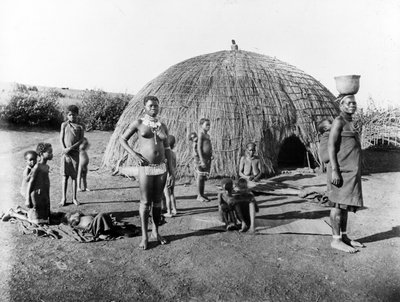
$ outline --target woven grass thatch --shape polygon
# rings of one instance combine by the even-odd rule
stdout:
[[[219,52],[198,56],[174,65],[142,88],[130,102],[121,117],[107,147],[103,163],[111,168],[125,153],[119,142],[118,138],[131,122],[143,114],[143,98],[147,95],[156,95],[159,99],[161,104],[160,120],[166,123],[170,131],[178,139],[175,150],[178,161],[178,176],[190,175],[191,159],[190,145],[187,138],[189,133],[198,130],[198,120],[203,117],[208,117],[211,122],[211,135],[214,153],[211,175],[236,176],[240,157],[247,142],[251,141],[256,142],[259,154],[267,174],[272,174],[276,171],[277,159],[281,145],[286,138],[296,134],[317,160],[317,135],[316,126],[319,121],[326,118],[333,119],[339,112],[338,106],[334,101],[335,97],[318,81],[295,67],[274,58],[247,51],[233,50]],[[137,139],[134,135],[131,144]],[[129,158],[126,164],[132,164]]]

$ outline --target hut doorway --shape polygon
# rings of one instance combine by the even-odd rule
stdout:
[[[294,169],[299,168],[308,167],[307,156],[307,151],[305,147],[298,137],[293,135],[284,140],[280,149],[278,157],[278,165],[279,169]]]

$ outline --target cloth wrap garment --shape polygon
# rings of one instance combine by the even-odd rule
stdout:
[[[96,238],[100,235],[109,234],[115,229],[113,222],[110,216],[103,213],[98,213],[93,219],[86,230],[88,232]]]
[[[77,177],[77,173],[79,164],[79,151],[78,146],[76,149],[72,149],[69,153],[62,156],[61,161],[60,172],[62,176],[69,176],[73,179]],[[64,131],[65,131],[64,136],[64,141],[66,148],[70,147],[80,140],[79,139],[83,138],[83,129],[80,125],[67,122]]]
[[[349,206],[349,209],[354,211],[358,208],[363,206],[361,179],[361,148],[358,133],[354,131],[342,131],[341,136],[336,146],[337,158],[339,166],[339,170],[342,178],[338,186],[332,184],[332,168],[330,163],[327,168],[328,184],[328,192],[329,200],[334,203],[340,205]]]

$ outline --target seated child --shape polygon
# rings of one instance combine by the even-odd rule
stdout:
[[[224,191],[218,194],[219,210],[220,215],[221,219],[225,224],[226,230],[231,230],[236,229],[236,219],[235,214],[233,208],[233,198],[232,194],[233,190],[233,182],[231,178],[226,178],[222,180],[222,187]]]
[[[247,185],[247,180],[242,178],[237,181],[237,191],[233,195],[233,201],[235,205],[235,212],[238,218],[242,224],[240,232],[245,232],[248,230],[251,232],[255,232],[255,213],[259,211],[254,195],[249,189]]]
[[[27,190],[27,186],[31,178],[32,174],[31,175],[32,169],[36,164],[38,155],[35,150],[29,150],[24,153],[24,157],[26,161],[27,166],[25,168],[23,172],[22,182],[20,190],[21,195],[25,198],[26,198]]]
[[[79,146],[79,155],[78,176],[77,174],[78,179],[79,191],[90,191],[87,187],[87,175],[88,171],[89,157],[87,151],[89,149],[90,145],[86,137],[84,137],[81,144]]]
[[[97,214],[96,216],[86,215],[78,211],[79,212],[71,213],[67,214],[66,217],[69,225],[74,228],[82,230],[92,235],[96,239],[104,240],[114,236],[115,234],[115,227],[113,223],[112,218],[108,215],[101,213]]]
[[[320,134],[319,151],[319,156],[323,163],[328,163],[329,161],[328,146],[328,142],[330,130],[332,125],[331,121],[327,120],[323,120],[318,124],[317,129],[318,130]]]

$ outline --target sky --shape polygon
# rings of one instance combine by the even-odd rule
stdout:
[[[101,89],[106,91],[136,93],[146,84],[174,64],[199,55],[230,49],[231,39],[235,39],[240,49],[271,56],[295,66],[314,77],[336,95],[334,75],[361,74],[360,89],[357,98],[361,106],[367,106],[367,100],[371,97],[377,106],[400,105],[400,1],[396,0],[182,0],[14,0],[1,0],[0,5],[0,82],[16,82],[32,85],[81,89]]]

